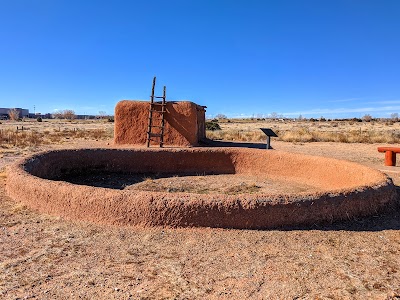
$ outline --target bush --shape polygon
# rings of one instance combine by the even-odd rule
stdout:
[[[213,131],[217,130],[221,130],[220,125],[218,123],[214,122],[206,122],[206,130],[210,130]]]
[[[38,121],[36,122],[42,122],[42,118],[40,117],[39,116],[36,120]]]
[[[367,122],[371,122],[372,120],[372,116],[368,114],[367,114],[363,116],[362,119],[363,121]]]
[[[362,122],[363,120],[359,118],[352,118],[351,121],[356,122]]]
[[[13,108],[9,110],[8,114],[10,119],[14,121],[18,121],[19,119],[19,111],[17,109]]]

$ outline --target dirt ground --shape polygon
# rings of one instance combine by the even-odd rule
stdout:
[[[263,193],[264,194],[313,192],[321,190],[317,187],[288,180],[278,179],[272,177],[231,174],[208,175],[192,174],[174,175],[176,174],[139,174],[102,173],[98,174],[59,177],[57,180],[61,180],[76,184],[124,190],[149,191],[165,192],[172,193],[181,192],[201,194],[217,194],[221,193],[230,195]]]
[[[349,220],[344,222],[283,230],[231,230],[202,228],[192,229],[144,228],[102,226],[88,223],[67,221],[55,216],[39,214],[13,201],[5,195],[4,188],[6,173],[0,171],[0,299],[400,299],[400,208],[395,208],[367,218]],[[376,144],[352,144],[318,143],[296,144],[271,141],[275,149],[351,160],[383,171],[390,175],[396,184],[400,185],[400,167],[383,167],[383,153],[377,153]],[[2,153],[0,160],[0,170],[19,157],[44,148]],[[45,147],[113,147],[110,141],[76,143],[72,141],[67,145]]]

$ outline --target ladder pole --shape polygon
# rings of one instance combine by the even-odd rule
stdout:
[[[151,99],[151,105],[154,101],[155,86],[156,82],[156,77],[153,78],[152,88],[151,97],[150,101]]]
[[[163,146],[164,128],[165,124],[164,116],[166,107],[166,86],[164,86],[163,89],[162,105],[161,116],[161,130],[160,143],[160,147],[164,147]]]
[[[154,76],[152,85],[152,89],[150,99],[149,119],[148,122],[147,139],[147,147],[151,146],[150,145],[151,134],[152,120],[153,106],[154,100],[154,96],[156,80],[156,76]]]

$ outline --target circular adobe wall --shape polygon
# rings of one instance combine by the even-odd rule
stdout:
[[[155,226],[195,226],[233,228],[270,228],[344,219],[351,217],[372,214],[396,198],[396,191],[391,179],[379,171],[351,162],[284,152],[237,148],[192,148],[188,149],[87,149],[50,151],[31,156],[9,167],[6,190],[11,197],[41,212],[58,215],[71,219],[78,219],[109,224]],[[65,181],[57,181],[60,177],[99,172],[133,173],[203,174],[219,174],[254,175],[287,180],[318,188],[316,192],[286,193],[259,193],[230,195],[224,194],[208,194],[156,192],[131,190],[121,190],[73,184]]]

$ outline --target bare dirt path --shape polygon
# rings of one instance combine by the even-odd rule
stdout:
[[[400,292],[400,212],[399,208],[367,218],[297,229],[260,231],[210,229],[122,228],[67,221],[53,216],[39,214],[12,201],[4,194],[5,174],[1,172],[0,179],[0,298],[5,299],[398,299]],[[376,145],[323,143],[295,144],[280,142],[273,142],[274,149],[347,159],[381,169],[393,176],[395,183],[399,184],[399,167],[383,167],[383,154],[376,152]],[[84,146],[109,146],[105,140]],[[9,163],[14,157],[8,156],[3,165]],[[78,147],[83,145],[74,144],[70,147]]]

